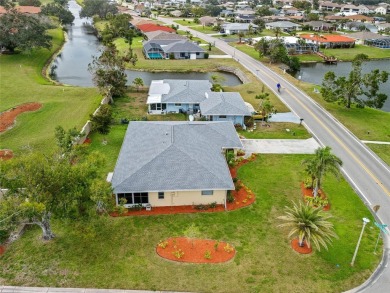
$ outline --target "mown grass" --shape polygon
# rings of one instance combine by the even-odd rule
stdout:
[[[377,59],[390,58],[390,50],[382,49],[370,46],[360,45],[355,45],[355,47],[354,48],[342,49],[321,49],[322,52],[327,55],[333,55],[339,59],[339,60],[348,61],[352,61],[357,54],[366,54],[371,59]]]
[[[35,227],[28,229],[21,239],[15,242],[0,259],[1,282],[10,285],[68,287],[118,288],[175,291],[213,292],[341,292],[358,285],[368,278],[380,260],[380,253],[374,256],[373,251],[378,231],[371,222],[365,230],[354,268],[349,266],[362,224],[361,217],[368,217],[372,220],[366,208],[345,181],[338,182],[332,178],[326,178],[324,188],[332,205],[330,213],[334,216],[332,221],[340,238],[334,241],[329,250],[316,251],[310,256],[299,255],[291,250],[286,230],[276,227],[280,222],[275,218],[283,213],[284,206],[301,198],[299,183],[303,178],[301,161],[308,156],[298,155],[261,155],[255,161],[244,166],[238,171],[238,177],[256,193],[256,202],[250,207],[231,212],[114,218],[104,217],[83,222],[54,221],[53,229],[58,237],[48,243],[40,240],[40,230]],[[173,236],[181,236],[192,222],[199,227],[202,238],[216,239],[226,241],[234,245],[237,253],[233,261],[221,264],[183,264],[165,260],[158,257],[154,251],[158,241]]]
[[[390,145],[388,144],[369,144],[368,142],[367,146],[377,154],[379,154],[382,160],[388,164],[390,167]]]
[[[53,53],[60,48],[64,40],[62,30],[58,29],[53,29],[48,32],[53,38],[53,46],[50,51],[45,49],[36,50],[30,53],[22,53],[14,55],[0,55],[0,68],[1,76],[0,80],[1,96],[0,111],[4,111],[24,103],[31,102],[37,102],[43,105],[41,109],[35,112],[27,112],[17,117],[16,122],[13,128],[0,134],[0,148],[12,149],[16,153],[20,151],[22,147],[28,145],[32,147],[44,150],[54,148],[54,130],[56,126],[60,125],[67,129],[75,127],[81,130],[81,128],[88,119],[91,112],[92,114],[99,104],[101,98],[96,89],[55,85],[42,76],[42,69]]]
[[[278,123],[274,122],[270,123],[256,122],[256,129],[250,132],[246,131],[239,131],[239,134],[243,136],[248,139],[306,139],[312,137],[305,127],[301,125],[293,123]]]

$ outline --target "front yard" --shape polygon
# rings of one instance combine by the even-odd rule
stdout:
[[[300,182],[304,178],[301,161],[308,156],[298,155],[261,155],[254,161],[239,169],[238,176],[256,195],[256,202],[252,206],[232,212],[113,218],[103,217],[86,222],[55,221],[53,229],[57,236],[52,242],[40,241],[41,231],[33,226],[23,237],[12,245],[0,259],[0,283],[11,285],[71,287],[124,288],[130,289],[216,292],[341,292],[358,285],[367,279],[379,262],[381,254],[373,255],[373,251],[378,231],[372,222],[366,227],[354,268],[349,266],[361,228],[361,217],[371,217],[366,208],[345,181],[338,182],[332,178],[326,178],[324,188],[331,202],[331,213],[334,217],[332,221],[340,238],[329,249],[306,256],[299,255],[292,250],[286,237],[287,231],[277,227],[280,222],[275,218],[283,213],[284,206],[301,198]],[[201,238],[216,239],[230,243],[238,250],[234,260],[223,264],[182,264],[165,260],[157,256],[155,250],[158,242],[169,237],[181,236],[192,222],[200,228]]]

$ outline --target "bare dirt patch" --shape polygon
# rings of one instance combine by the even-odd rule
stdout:
[[[16,117],[22,113],[30,111],[35,111],[41,108],[43,104],[37,103],[27,103],[12,108],[0,114],[0,133],[5,131],[11,128],[14,124]]]
[[[183,237],[174,237],[161,242],[157,245],[156,250],[157,254],[162,257],[173,261],[193,263],[219,263],[228,261],[234,257],[236,252],[233,246],[225,242],[217,242],[216,240],[194,239]],[[166,244],[164,249],[164,244]]]
[[[8,149],[2,149],[4,150],[0,150],[0,160],[8,160],[12,158],[13,156],[13,151]]]

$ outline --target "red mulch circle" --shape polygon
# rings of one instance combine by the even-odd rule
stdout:
[[[236,252],[234,248],[229,244],[233,251],[228,252],[224,249],[227,244],[226,242],[219,242],[218,247],[216,251],[214,246],[216,242],[215,240],[197,239],[189,239],[185,237],[176,237],[165,240],[168,244],[164,249],[157,244],[156,251],[160,257],[174,261],[180,262],[195,263],[219,263],[226,262],[230,260],[234,257]],[[177,258],[174,254],[174,251],[178,251],[180,249],[184,253],[181,258]],[[209,251],[211,256],[209,259],[205,257],[205,251]]]
[[[145,209],[139,210],[134,210],[128,209],[128,212],[121,215],[115,212],[109,214],[114,217],[122,216],[145,215],[151,215],[174,214],[194,213],[213,212],[221,212],[225,210],[223,205],[218,205],[214,208],[210,208],[206,210],[201,210],[195,209],[195,206],[191,205],[184,206],[180,206],[152,207],[152,211],[146,211]],[[236,182],[242,186],[237,192],[236,190],[232,191],[232,194],[235,199],[233,203],[227,203],[227,210],[230,211],[245,207],[253,204],[255,200],[255,196],[253,192],[240,181]],[[233,168],[229,168],[233,178],[236,178],[237,174],[237,169],[243,165],[255,159],[255,157],[244,160],[237,165]]]
[[[304,241],[304,245],[303,247],[299,246],[299,242],[298,238],[296,238],[291,241],[291,247],[297,252],[301,254],[310,254],[312,252],[312,248],[307,245],[306,241]]]
[[[43,104],[37,103],[27,103],[15,107],[0,114],[0,133],[5,131],[11,128],[14,124],[14,122],[17,116],[22,113],[29,111],[35,111],[41,108]]]
[[[88,137],[84,140],[83,144],[87,144],[88,145],[92,143],[92,140]]]
[[[306,198],[304,197],[313,197],[313,189],[311,188],[306,188],[303,182],[301,184],[301,189],[304,199]],[[320,196],[324,199],[327,198],[326,194],[320,189],[318,192],[318,196]],[[329,211],[330,209],[330,203],[327,204],[329,205],[324,206],[323,211]]]
[[[0,244],[0,256],[5,253],[5,249],[6,251],[5,246],[1,246]]]
[[[12,158],[13,156],[13,151],[8,149],[3,149],[5,150],[0,150],[0,160],[8,160]]]

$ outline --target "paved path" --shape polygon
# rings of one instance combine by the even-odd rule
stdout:
[[[217,48],[234,57],[243,66],[262,81],[266,85],[299,117],[304,119],[304,124],[322,146],[330,146],[336,156],[342,159],[343,163],[342,171],[345,177],[358,194],[379,223],[390,225],[390,167],[385,163],[373,152],[333,116],[301,90],[260,62],[232,47],[224,41],[220,40],[185,27],[179,26],[179,29],[187,30],[208,42],[214,43]],[[385,256],[379,270],[371,277],[367,286],[356,288],[354,292],[363,291],[367,293],[390,292],[390,267],[386,265],[390,250],[390,237],[385,234],[384,239]],[[276,90],[276,83],[281,83],[283,89],[280,94]],[[380,205],[381,207],[375,215],[372,210],[373,205]],[[165,18],[158,19],[171,25],[174,20]],[[359,255],[356,261],[359,262]]]
[[[308,139],[240,139],[243,145],[246,152],[255,153],[282,154],[313,154],[316,149],[320,146],[314,138]]]
[[[368,141],[364,140],[361,142],[368,144],[381,144],[390,145],[390,142],[378,141]]]

